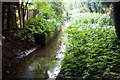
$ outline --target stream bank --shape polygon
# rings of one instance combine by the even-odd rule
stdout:
[[[52,70],[54,74],[54,70],[48,68],[52,68],[57,67],[56,64],[56,60],[60,58],[58,57],[57,56],[56,49],[57,51],[60,47],[59,48],[60,43],[58,43],[58,38],[60,35],[52,40],[54,41],[48,44],[46,45],[48,46],[38,48],[32,53],[28,56],[18,63],[16,64],[18,65],[10,65],[6,67],[3,67],[3,79],[6,78],[4,79],[8,78],[6,79],[11,78],[39,78],[43,79],[47,78],[45,79],[50,78],[48,77],[51,75],[50,79],[52,76],[51,72],[52,74]],[[48,73],[51,74],[49,75],[48,76]]]
[[[34,79],[38,78],[42,80],[49,79],[47,80],[51,79],[54,80],[56,78],[60,71],[61,65],[61,61],[64,56],[63,52],[65,52],[65,44],[64,46],[67,37],[65,33],[64,34],[63,30],[68,27],[65,27],[70,25],[66,24],[62,26],[62,32],[52,39],[51,40],[47,45],[43,47],[39,47],[28,56],[24,58],[22,58],[22,60],[18,62],[16,63],[18,64],[7,65],[9,66],[3,67],[3,71],[2,75],[3,79],[15,78],[20,79],[24,79],[28,78],[31,79],[36,78]]]

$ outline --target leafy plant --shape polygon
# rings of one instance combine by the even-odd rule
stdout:
[[[21,32],[21,36],[24,36],[27,40],[27,41],[32,43],[36,42],[34,40],[34,35],[35,33],[43,35],[41,34],[44,34],[49,36],[53,36],[56,29],[57,31],[60,26],[60,21],[63,19],[57,18],[57,16],[61,16],[62,12],[62,10],[58,11],[60,12],[58,15],[57,10],[59,8],[54,8],[57,6],[53,6],[53,4],[57,4],[56,2],[52,4],[53,3],[45,2],[35,2],[31,3],[32,4],[30,5],[35,7],[32,7],[38,11],[36,11],[37,13],[36,17],[29,20],[25,22],[25,26],[23,32]]]
[[[26,37],[28,41],[34,43],[34,33],[37,33],[43,35],[41,34],[46,34],[50,36],[53,36],[54,35],[54,31],[59,27],[60,27],[60,24],[56,24],[59,23],[54,21],[49,20],[49,21],[41,17],[36,17],[33,19],[29,19],[31,20],[26,21],[25,27],[22,33],[21,34]]]
[[[102,14],[85,14],[83,13],[82,15],[86,15],[84,19],[83,17],[81,21],[81,15],[79,20],[75,25],[69,26],[67,31],[66,32],[68,35],[68,42],[65,54],[65,56],[62,62],[62,68],[60,74],[57,79],[63,79],[67,78],[80,80],[84,79],[86,80],[91,79],[89,80],[104,79],[120,79],[120,62],[119,58],[120,54],[120,42],[117,38],[114,27],[110,24],[108,24],[110,20]],[[90,17],[86,17],[89,15],[91,15]],[[98,15],[99,16],[94,16],[94,15]],[[103,22],[104,24],[100,23]],[[102,20],[101,18],[102,16]],[[97,22],[96,20],[97,18]],[[82,21],[83,19],[83,23]],[[94,21],[91,21],[92,20]]]

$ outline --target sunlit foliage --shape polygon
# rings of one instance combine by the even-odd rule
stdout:
[[[111,20],[110,19],[106,19],[108,18],[102,14],[95,14],[97,13],[92,14],[86,13],[88,14],[81,14],[79,21],[74,25],[68,27],[68,29],[66,32],[68,35],[68,42],[66,50],[64,59],[62,64],[62,68],[60,73],[57,79],[59,79],[57,80],[69,78],[70,79],[81,80],[83,79],[88,80],[88,79],[92,80],[101,79],[99,80],[106,79],[119,79],[120,74],[120,59],[119,61],[120,55],[120,42],[117,37],[115,33],[115,30],[113,25],[109,24]],[[84,16],[84,18],[80,18]],[[90,17],[86,16],[89,15]]]

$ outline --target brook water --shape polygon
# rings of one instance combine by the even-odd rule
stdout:
[[[54,38],[51,42],[44,47],[41,47],[36,50],[32,53],[30,54],[18,63],[15,65],[10,65],[6,67],[3,68],[3,78],[23,78],[21,79],[30,78],[38,78],[44,80],[49,79],[47,80],[51,79],[54,80],[60,71],[61,64],[61,60],[64,56],[63,52],[65,52],[65,48],[66,46],[64,44],[67,40],[66,34],[63,32],[61,32],[58,36]],[[65,27],[64,25],[64,29],[68,26],[67,24]]]

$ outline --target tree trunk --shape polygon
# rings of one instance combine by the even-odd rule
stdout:
[[[2,30],[4,30],[4,3],[2,1]]]
[[[115,25],[116,33],[119,39],[120,39],[120,2],[115,2],[114,4],[113,2],[113,7],[114,17],[114,21]]]
[[[21,5],[21,9],[22,17],[21,15],[22,19],[22,26],[24,29],[24,20],[25,22],[24,15],[25,15],[24,12],[24,4],[23,6],[24,2],[22,2]]]
[[[15,21],[14,19],[15,22],[16,30],[18,30],[17,19],[16,12],[16,8],[14,4],[14,9]]]
[[[10,2],[8,2],[8,6],[7,4],[8,8],[7,17],[7,27],[9,31],[10,29]]]
[[[22,29],[22,25],[21,16],[21,8],[19,4],[18,11],[18,13],[20,22],[19,26],[20,24],[20,29]]]

